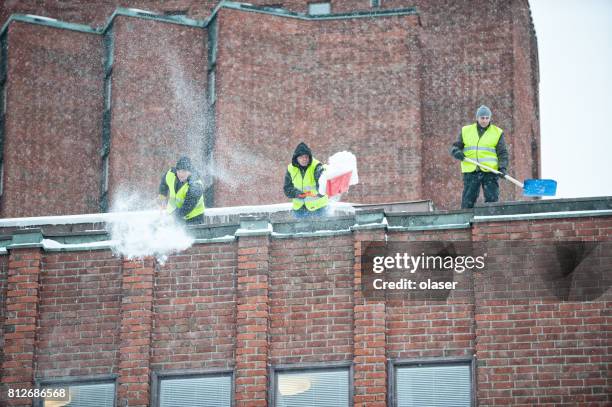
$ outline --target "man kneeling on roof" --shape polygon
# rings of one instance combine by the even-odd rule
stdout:
[[[203,183],[195,173],[194,168],[189,158],[183,156],[178,161],[175,167],[168,170],[162,177],[159,189],[159,195],[158,200],[161,207],[165,206],[168,214],[172,214],[181,221],[187,224],[203,224],[205,207],[203,194],[204,190]]]
[[[310,149],[305,143],[301,142],[296,148],[293,154],[291,162],[288,166],[284,183],[284,192],[287,197],[292,199],[293,205],[292,207],[294,215],[299,218],[324,215],[328,204],[328,199],[327,195],[322,195],[318,193],[319,185],[319,179],[326,166],[312,157],[312,153]]]

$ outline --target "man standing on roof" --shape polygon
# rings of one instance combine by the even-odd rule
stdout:
[[[498,177],[502,177],[506,174],[508,163],[508,153],[504,138],[503,130],[491,123],[492,112],[487,106],[481,105],[476,112],[476,123],[464,126],[457,140],[452,146],[450,150],[451,155],[461,161],[461,170],[463,174],[463,181],[464,185],[461,208],[473,208],[478,197],[482,186],[484,194],[485,202],[497,202],[499,198],[499,192]],[[479,162],[501,172],[499,176],[474,164],[464,161],[466,157]]]
[[[287,197],[292,198],[293,206],[292,208],[296,217],[306,217],[319,215],[323,214],[328,203],[328,196],[318,194],[319,179],[325,168],[324,164],[313,158],[311,150],[305,143],[301,142],[296,148],[293,154],[291,162],[288,166],[284,182],[284,192]]]
[[[203,223],[205,206],[203,193],[204,189],[202,182],[195,173],[191,161],[188,157],[183,156],[178,161],[175,167],[168,170],[162,177],[159,189],[159,195],[158,200],[161,207],[165,206],[168,214],[173,214],[174,216],[187,224],[198,224]]]

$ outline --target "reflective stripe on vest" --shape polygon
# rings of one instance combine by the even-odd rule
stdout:
[[[167,209],[167,213],[173,213],[177,208],[181,208],[183,205],[190,185],[186,183],[177,191],[175,191],[175,183],[177,178],[175,173],[170,170],[166,174],[165,180],[169,190]],[[188,214],[184,216],[184,220],[188,220],[204,213],[205,209],[204,198],[202,195],[196,205]],[[201,180],[197,180],[196,182],[203,185]]]
[[[499,170],[496,148],[503,130],[491,124],[480,138],[478,135],[477,124],[475,123],[462,128],[462,138],[464,145],[463,152],[465,156],[488,166],[496,170]],[[461,169],[463,173],[476,171],[477,165],[462,160],[461,165]],[[490,172],[487,170],[480,168],[481,171]]]
[[[312,163],[307,168],[303,177],[300,169],[292,164],[288,164],[288,170],[293,182],[293,186],[302,193],[310,191],[317,193],[316,188],[316,182],[314,174],[316,168],[319,163],[317,159],[312,159]],[[293,198],[293,210],[298,210],[305,205],[310,212],[325,207],[328,203],[328,197],[325,195],[320,197]]]

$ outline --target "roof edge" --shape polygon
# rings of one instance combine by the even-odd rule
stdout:
[[[198,28],[206,28],[222,8],[248,12],[252,12],[309,21],[318,21],[363,18],[368,18],[411,15],[419,15],[416,7],[392,9],[359,11],[321,15],[310,15],[306,13],[294,12],[280,8],[274,8],[238,2],[224,0],[219,2],[208,17],[202,21],[185,17],[160,14],[151,11],[134,8],[117,7],[102,27],[94,27],[84,24],[72,23],[48,17],[22,13],[11,14],[0,31],[0,35],[4,35],[8,30],[10,23],[14,21],[92,34],[104,34],[112,25],[116,17],[121,16],[143,19]]]

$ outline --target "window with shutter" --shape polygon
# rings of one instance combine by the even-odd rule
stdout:
[[[338,368],[332,369],[319,368],[313,369],[290,371],[277,371],[275,379],[275,407],[325,407],[332,406],[336,407],[349,406],[349,368]]]
[[[232,396],[232,379],[231,374],[226,374],[222,375],[210,375],[193,377],[161,377],[159,385],[159,407],[230,407]]]
[[[55,400],[57,399],[42,400],[42,407],[114,407],[115,395],[115,382],[101,383],[68,383],[59,384],[45,384],[42,388],[50,389],[67,388],[69,395],[68,400]]]
[[[468,361],[461,363],[447,363],[403,365],[395,365],[395,398],[397,407],[419,407],[423,406],[436,407],[446,407],[450,406],[461,407],[470,407],[472,398],[472,382],[471,365]]]

